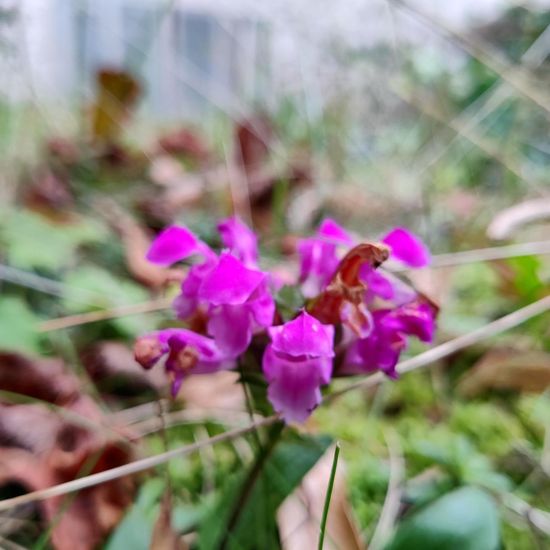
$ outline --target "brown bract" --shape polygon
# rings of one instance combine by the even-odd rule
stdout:
[[[340,313],[342,308],[347,302],[351,307],[350,316],[353,324],[361,321],[364,317],[362,310],[364,293],[366,286],[359,276],[361,267],[366,264],[373,268],[379,267],[389,257],[389,248],[381,243],[364,243],[355,247],[347,253],[341,261],[331,281],[323,292],[311,301],[307,308],[309,312],[323,323],[336,324],[340,322]]]

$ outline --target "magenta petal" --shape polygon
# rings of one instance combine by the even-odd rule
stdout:
[[[195,312],[199,304],[199,290],[203,281],[215,267],[217,261],[217,257],[208,255],[206,261],[200,264],[195,265],[190,268],[186,278],[182,283],[180,293],[175,299],[173,303],[173,307],[179,319],[187,319]]]
[[[324,219],[315,237],[303,239],[298,244],[298,253],[300,257],[300,279],[304,296],[312,297],[318,294],[328,283],[338,267],[339,259],[337,252],[337,247],[342,245],[349,246],[353,245],[353,239],[344,229],[331,219]]]
[[[396,316],[401,324],[401,331],[407,334],[416,336],[420,340],[424,342],[429,343],[433,341],[435,330],[435,320],[433,311],[431,307],[424,303],[413,303],[405,305],[396,310]]]
[[[189,330],[185,329],[172,329],[168,341],[169,353],[165,365],[165,369],[171,380],[171,394],[175,397],[178,393],[184,379],[191,374],[206,374],[231,368],[235,365],[219,349],[213,340]]]
[[[268,391],[268,397],[275,410],[282,415],[286,422],[304,422],[321,401],[320,385],[325,382],[322,378],[322,373],[327,373],[331,367],[331,360],[326,358],[319,358],[306,360],[294,361],[280,356],[274,351],[271,345],[267,347],[263,360],[263,369],[269,384]]]
[[[390,279],[380,272],[374,269],[369,265],[365,263],[360,267],[360,279],[366,284],[368,296],[372,295],[377,296],[385,300],[389,300],[393,298],[394,294],[394,287]]]
[[[273,349],[278,352],[285,353],[293,356],[318,357],[322,356],[327,357],[333,357],[334,353],[333,349],[334,329],[333,325],[326,325],[322,324],[314,317],[303,311],[297,318],[280,326],[272,327],[268,329],[272,342]]]
[[[395,228],[381,240],[391,248],[391,257],[402,262],[408,266],[417,268],[427,266],[430,261],[430,254],[428,249],[424,243],[414,234],[403,228]]]
[[[171,352],[180,351],[186,348],[191,348],[197,353],[197,361],[190,372],[193,374],[205,374],[227,369],[233,367],[233,363],[219,347],[216,342],[212,339],[187,329],[172,329],[168,342]]]
[[[248,306],[257,326],[264,328],[272,325],[275,312],[275,302],[267,286],[267,281],[263,281],[250,298],[247,303]]]
[[[228,253],[223,253],[217,265],[212,271],[204,280],[199,291],[199,298],[213,305],[235,305],[242,304],[250,297],[266,276],[264,273],[246,268],[238,259]]]
[[[248,305],[239,305],[235,306],[220,306],[212,309],[210,313],[210,318],[208,324],[208,332],[214,339],[218,347],[229,357],[236,357],[245,351],[249,345],[252,337],[251,314]]]
[[[257,238],[254,232],[247,227],[238,217],[231,217],[218,223],[218,230],[221,236],[222,242],[225,247],[229,248],[232,253],[243,262],[245,266],[253,268],[257,266],[258,260],[258,251]]]
[[[197,238],[189,230],[184,227],[178,226],[170,226],[161,232],[154,240],[150,247],[146,257],[151,262],[157,264],[166,266],[182,260],[197,252],[198,242]]]
[[[318,231],[318,235],[326,238],[339,244],[349,245],[350,246],[354,244],[354,241],[347,231],[338,224],[333,220],[329,218],[325,218],[319,227]]]
[[[175,396],[178,392],[185,377],[191,374],[204,374],[232,368],[235,363],[218,348],[213,340],[189,330],[176,328],[162,330],[144,335],[137,340],[135,348],[136,360],[146,368],[150,368],[164,355],[168,354],[165,364],[165,369],[171,380],[171,393]]]

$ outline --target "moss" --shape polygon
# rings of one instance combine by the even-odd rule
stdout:
[[[448,423],[450,430],[465,434],[474,442],[480,451],[495,456],[500,456],[509,451],[518,440],[525,439],[526,435],[522,426],[518,419],[502,408],[490,402],[479,402],[455,402],[452,407]]]

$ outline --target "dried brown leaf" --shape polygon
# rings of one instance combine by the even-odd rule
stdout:
[[[97,83],[98,87],[97,98],[93,109],[92,120],[92,135],[95,140],[108,143],[112,142],[119,134],[138,98],[140,93],[140,87],[137,81],[127,72],[114,69],[100,69],[97,74]]]
[[[458,389],[462,395],[472,397],[480,394],[487,390],[512,390],[520,392],[543,392],[550,384],[550,354],[539,351],[521,351],[513,349],[495,349],[489,351],[476,363],[472,369],[465,374],[459,382]]]
[[[99,472],[125,464],[133,458],[132,449],[93,400],[81,392],[79,380],[65,369],[61,360],[35,359],[11,353],[1,353],[0,358],[0,382],[3,390],[23,394],[27,397],[49,402],[64,409],[50,408],[41,403],[19,405],[0,405],[0,484],[6,486],[16,484],[29,491],[41,490],[76,478],[84,474]],[[50,498],[37,505],[43,522],[51,528],[51,540],[56,550],[92,550],[117,523],[133,498],[133,482],[131,478],[127,477],[80,492],[66,501],[62,497]]]

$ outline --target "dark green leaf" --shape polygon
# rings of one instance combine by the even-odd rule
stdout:
[[[447,494],[433,502],[402,522],[390,543],[386,546],[385,550],[495,550],[499,547],[500,531],[498,513],[494,502],[487,494],[478,488],[470,487],[463,487]]]
[[[314,465],[325,452],[332,441],[328,436],[297,436],[279,442],[257,479],[248,498],[239,512],[239,518],[227,539],[227,550],[240,550],[278,547],[277,537],[276,512],[280,504],[297,486],[303,477]],[[204,550],[218,548],[226,533],[232,510],[239,497],[246,474],[240,474],[229,482],[220,498],[202,524],[199,536],[199,548]]]

